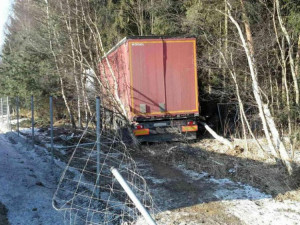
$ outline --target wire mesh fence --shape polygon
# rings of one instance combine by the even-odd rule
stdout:
[[[111,121],[111,117],[110,113],[105,112],[104,107],[98,109],[98,113],[95,112],[83,128],[71,129],[67,130],[61,127],[54,127],[55,118],[53,118],[53,113],[55,104],[50,97],[49,106],[46,107],[48,111],[49,119],[45,127],[37,127],[36,121],[39,117],[37,112],[41,106],[38,101],[34,101],[33,97],[26,99],[20,104],[18,98],[12,99],[6,98],[1,98],[0,116],[1,124],[6,124],[6,130],[18,132],[21,126],[21,135],[28,140],[28,145],[31,148],[40,143],[52,153],[53,160],[57,159],[66,163],[66,167],[59,181],[58,186],[53,198],[53,207],[64,214],[65,224],[103,224],[107,225],[124,224],[148,224],[141,216],[141,212],[135,205],[130,197],[112,173],[112,168],[116,168],[123,178],[132,192],[140,202],[143,208],[152,215],[157,212],[145,180],[139,172],[134,160],[130,155],[130,150],[127,145],[123,142],[122,135],[114,126],[109,126],[110,123],[100,124],[100,121]]]
[[[113,136],[105,134],[101,129],[101,138],[100,142],[101,148],[100,155],[98,155],[96,142],[92,146],[84,145],[84,143],[90,143],[96,139],[95,132],[86,129],[73,153],[61,178],[56,192],[53,199],[53,204],[55,208],[65,213],[65,219],[68,224],[135,224],[138,220],[141,214],[131,200],[125,191],[113,175],[111,171],[112,168],[117,168],[119,172],[125,179],[130,188],[148,211],[153,215],[156,211],[149,191],[146,182],[139,172],[134,161],[130,155],[128,149],[124,143],[119,139],[117,134]],[[97,161],[98,156],[100,156],[100,165]],[[100,172],[96,173],[99,165]]]

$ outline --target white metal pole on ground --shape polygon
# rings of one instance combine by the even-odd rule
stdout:
[[[117,180],[128,195],[137,208],[140,212],[148,224],[149,225],[156,225],[156,223],[152,218],[151,216],[145,208],[140,201],[133,192],[130,188],[129,186],[117,169],[113,167],[111,167],[111,171],[114,176]]]

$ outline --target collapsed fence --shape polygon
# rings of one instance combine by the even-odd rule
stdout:
[[[101,126],[101,117],[104,113],[101,110],[100,99],[96,98],[96,112],[90,119],[83,130],[78,130],[70,135],[78,141],[72,145],[56,145],[55,140],[55,131],[53,113],[53,97],[49,98],[49,112],[50,128],[45,129],[50,137],[50,144],[46,145],[52,156],[53,163],[55,163],[55,158],[65,161],[67,165],[61,177],[56,191],[53,198],[53,207],[64,214],[65,224],[104,224],[109,225],[124,224],[156,224],[151,215],[157,213],[145,180],[140,173],[135,162],[129,153],[130,149],[125,145],[120,135],[116,130],[106,129],[105,126]],[[27,139],[32,141],[32,148],[39,143],[36,136],[34,97],[30,99],[30,119],[31,126],[24,134],[20,128],[20,116],[19,99],[17,98],[13,101],[7,97],[1,99],[2,105],[0,113],[2,119],[1,124],[6,124],[8,132],[14,130],[19,134],[26,135]],[[10,106],[11,102],[15,102],[14,107]]]
[[[101,129],[100,141],[89,147],[81,144],[93,142],[96,133],[86,130],[83,134],[78,145],[74,151],[61,178],[56,192],[53,199],[53,204],[55,208],[65,213],[65,219],[68,224],[134,224],[139,220],[140,212],[137,207],[141,205],[145,212],[145,208],[153,214],[154,210],[153,202],[147,186],[146,182],[139,172],[134,161],[130,156],[127,148],[117,136],[106,135]],[[134,193],[141,203],[136,206],[119,181],[112,173],[116,169],[123,176],[129,188],[130,192]],[[99,152],[99,143],[101,149]]]

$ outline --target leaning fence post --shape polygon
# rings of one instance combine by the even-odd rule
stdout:
[[[31,111],[32,115],[31,119],[32,125],[32,144],[34,148],[34,98],[32,94],[31,99]]]
[[[16,104],[17,118],[17,132],[18,136],[20,136],[19,125],[19,97],[16,97]]]
[[[148,224],[149,225],[156,225],[156,223],[152,218],[148,211],[145,208],[140,201],[133,192],[127,183],[117,169],[113,167],[110,168],[112,169],[110,169],[112,173],[124,190],[130,198],[139,211],[142,215]]]
[[[49,100],[50,102],[50,127],[51,143],[51,149],[52,159],[52,163],[54,163],[54,156],[53,149],[54,151],[53,135],[53,98],[51,95]]]
[[[98,199],[100,196],[100,162],[100,153],[101,149],[100,142],[100,108],[100,97],[97,97],[96,100],[96,126],[97,144],[97,179],[96,186],[98,186],[97,190],[97,194],[96,192]]]

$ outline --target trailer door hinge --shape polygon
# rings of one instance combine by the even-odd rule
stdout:
[[[142,113],[146,113],[147,112],[146,108],[146,104],[140,104],[140,112]]]
[[[159,103],[160,112],[165,112],[166,111],[165,108],[165,103]]]

